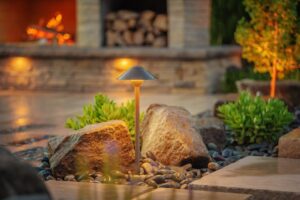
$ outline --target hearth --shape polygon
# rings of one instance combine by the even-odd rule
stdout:
[[[76,0],[15,0],[11,1],[7,0],[2,0],[0,3],[0,43],[22,43],[39,44],[41,41],[45,44],[53,43],[54,44],[62,43],[62,40],[68,40],[69,42],[75,39],[76,35]],[[52,22],[56,19],[56,24]],[[48,40],[49,38],[53,39],[52,41]],[[54,39],[58,41],[56,43]]]

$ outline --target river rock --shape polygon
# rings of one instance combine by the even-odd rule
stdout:
[[[204,117],[200,118],[194,117],[194,126],[196,130],[200,133],[205,144],[213,143],[217,146],[218,150],[222,150],[225,147],[226,143],[226,138],[225,127],[223,121],[215,117]]]
[[[155,104],[152,104],[147,110],[144,120],[141,127],[141,132],[143,141],[142,154],[145,156],[147,152],[152,152],[157,160],[163,164],[179,166],[191,162],[194,168],[201,168],[207,166],[209,159],[209,155],[205,145],[202,140],[201,135],[197,133],[193,126],[191,114],[183,108],[179,107]]]
[[[55,177],[62,178],[69,174],[78,174],[82,170],[89,173],[97,172],[101,172],[103,167],[106,165],[113,165],[113,163],[119,163],[119,167],[121,171],[126,172],[132,169],[132,165],[134,161],[135,154],[133,145],[131,141],[128,129],[124,121],[117,120],[110,121],[87,126],[70,135],[64,137],[63,139],[59,138],[55,138],[49,141],[48,146],[50,158],[50,167]],[[61,141],[58,145],[56,141]]]
[[[279,141],[278,150],[278,155],[279,157],[290,158],[300,159],[300,128],[296,128],[287,134],[280,137]]]

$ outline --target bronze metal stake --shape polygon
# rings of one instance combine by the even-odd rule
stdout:
[[[143,82],[142,80],[131,80],[133,87],[134,85],[135,101],[135,170],[138,175],[140,171],[140,167],[139,164],[141,156],[140,143],[140,123],[139,125],[140,119],[139,121],[140,115],[140,88]]]

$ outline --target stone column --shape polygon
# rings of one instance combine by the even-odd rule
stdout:
[[[171,48],[183,48],[184,46],[184,1],[186,0],[167,0],[167,6],[169,30],[168,33],[168,46]]]
[[[77,0],[77,44],[78,46],[89,47],[101,47],[102,39],[102,30],[101,7],[101,1],[99,0]]]
[[[189,47],[194,48],[206,46],[209,46],[210,42],[210,30],[211,4],[211,0],[168,0],[168,6],[169,28],[169,47],[174,48],[187,48]]]

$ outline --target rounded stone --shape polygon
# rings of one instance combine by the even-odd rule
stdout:
[[[214,171],[218,170],[220,167],[221,166],[217,163],[215,162],[211,162],[209,163],[208,164],[208,169]]]
[[[64,181],[76,181],[75,176],[72,174],[68,174],[70,175],[66,175],[64,178]]]
[[[147,163],[143,163],[141,167],[143,168],[146,174],[152,174],[153,172],[153,168],[151,164],[146,162]]]
[[[233,150],[228,148],[225,148],[222,152],[222,156],[226,158],[232,156],[233,152]]]
[[[208,150],[218,151],[218,148],[216,144],[212,143],[208,143],[207,148],[208,146]]]
[[[164,183],[165,181],[165,176],[163,175],[155,175],[157,176],[152,176],[154,177],[150,178],[151,179],[157,183],[158,184]]]
[[[188,184],[184,184],[180,186],[180,189],[187,189],[188,188]]]

